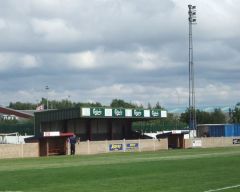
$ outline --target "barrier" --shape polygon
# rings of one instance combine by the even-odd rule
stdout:
[[[87,141],[76,144],[76,155],[100,154],[101,153],[124,152],[134,152],[149,151],[168,150],[168,139],[159,139],[161,140],[153,139],[139,139],[137,140],[116,140],[94,141]],[[25,144],[0,144],[0,159],[9,158],[39,157],[39,143],[27,143]],[[213,138],[203,138],[185,139],[185,143],[184,148],[193,148],[197,147],[206,148],[221,147],[225,147],[240,146],[240,137],[217,137]],[[68,154],[70,154],[70,148],[68,145]]]
[[[38,157],[39,155],[39,144],[37,143],[29,143],[25,144],[0,144],[0,159],[11,158],[17,158],[34,157]]]
[[[119,152],[132,152],[151,151],[164,150],[168,149],[168,140],[166,139],[156,140],[158,139],[146,139],[142,140],[138,139],[140,140],[121,140],[91,141],[81,142],[78,144],[76,144],[76,155],[98,154],[100,153]],[[70,154],[69,150],[67,154]]]
[[[240,137],[206,137],[203,138],[185,139],[185,148],[193,148],[197,147],[206,148],[223,147],[227,147],[240,146],[240,142],[237,141],[240,141]]]

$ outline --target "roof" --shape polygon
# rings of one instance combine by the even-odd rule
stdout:
[[[61,133],[63,132],[58,132],[58,134],[54,134],[52,135],[50,134],[42,137],[45,137],[43,138],[48,137],[70,137],[74,135],[75,134],[71,132]],[[54,133],[55,133],[57,132],[52,132]],[[50,133],[51,133],[51,132],[47,132]]]
[[[20,112],[28,114],[34,116],[34,113],[37,111],[35,110],[17,110]]]
[[[21,118],[31,119],[33,116],[33,114],[30,114],[19,110],[15,110],[13,109],[0,106],[0,113],[10,115],[14,115]]]
[[[34,136],[23,139],[26,140],[24,141],[28,143],[37,142],[42,139],[46,138],[50,138],[63,137],[70,137],[74,135],[74,133],[70,132],[66,132],[68,133],[60,133],[60,135],[58,136]]]
[[[174,135],[180,135],[189,134],[190,131],[188,130],[174,130],[170,131],[166,131],[160,132],[155,136],[158,138],[167,137],[165,136]]]
[[[135,109],[115,108],[93,107],[84,107],[82,108],[73,108],[57,110],[46,111],[36,112],[34,113],[36,117],[37,120],[48,122],[49,121],[62,120],[78,118],[111,118],[118,119],[122,118],[131,119],[151,119],[162,118],[167,116],[167,112],[163,110],[155,109]]]

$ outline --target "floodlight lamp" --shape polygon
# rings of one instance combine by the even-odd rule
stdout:
[[[192,9],[196,9],[196,6],[192,6]]]
[[[196,18],[196,15],[192,15],[192,18]]]
[[[191,11],[193,12],[197,12],[195,11],[197,10],[192,8]]]

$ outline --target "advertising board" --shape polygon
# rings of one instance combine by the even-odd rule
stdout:
[[[123,144],[109,144],[109,151],[122,151],[123,149]]]
[[[139,148],[139,144],[137,143],[127,143],[126,146],[126,150],[131,150],[138,149]]]
[[[192,143],[192,147],[202,147],[202,142],[199,138],[198,140],[193,140]]]
[[[95,108],[81,108],[81,116],[84,117],[103,117],[122,118],[158,118],[167,117],[167,113],[166,111],[162,111],[159,109],[133,109],[115,108],[111,108],[97,107]]]
[[[240,139],[233,139],[233,144],[240,144]]]

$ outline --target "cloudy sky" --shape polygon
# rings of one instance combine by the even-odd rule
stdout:
[[[196,80],[196,106],[211,105],[233,105],[240,101],[240,22],[239,18],[240,4],[238,0],[204,0],[198,1],[172,0],[38,0],[9,0],[0,2],[0,105],[7,105],[12,101],[31,102],[36,103],[43,97],[59,100],[67,98],[76,102],[100,102],[107,105],[115,98],[122,99],[126,101],[146,105],[149,101],[153,106],[157,101],[166,108],[176,106],[188,106],[188,4],[197,5],[197,25],[193,26],[194,57]],[[47,85],[49,88],[48,92],[44,89]]]

